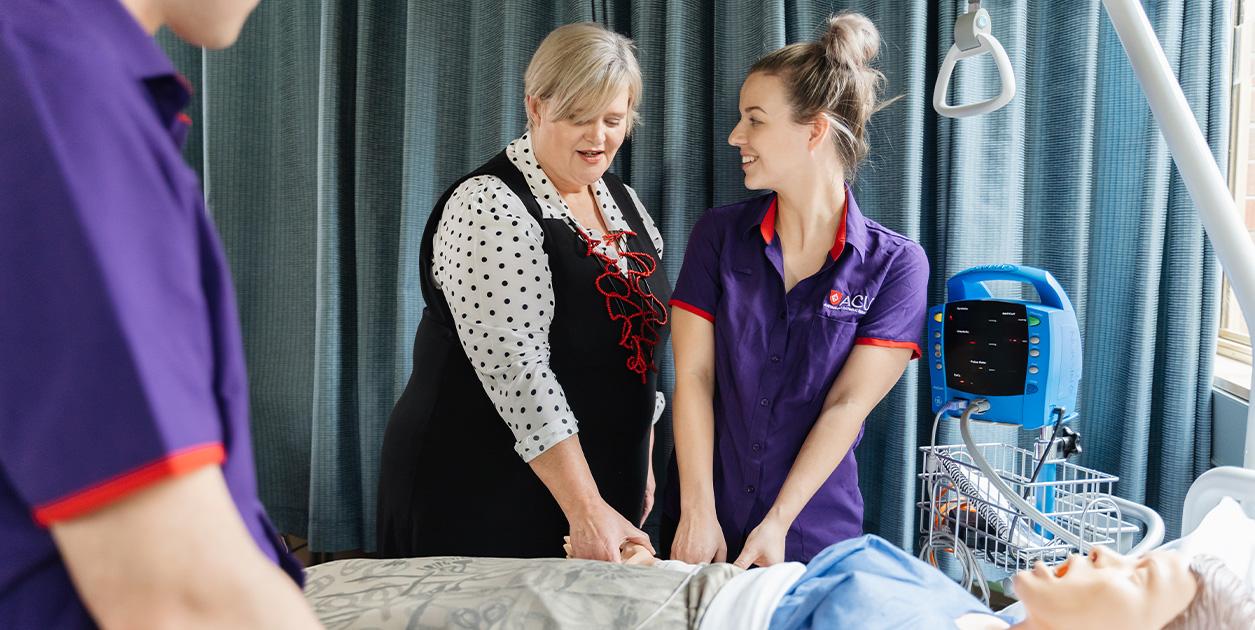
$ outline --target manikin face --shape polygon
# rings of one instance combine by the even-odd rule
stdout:
[[[248,16],[257,5],[260,0],[163,0],[161,8],[165,22],[176,35],[190,44],[213,49],[220,49],[229,46],[235,42]]]
[[[1032,627],[1047,630],[1145,630],[1161,628],[1183,611],[1195,597],[1198,586],[1187,559],[1181,554],[1165,551],[1153,552],[1138,558],[1129,557],[1101,548],[1096,548],[1087,556],[1073,556],[1062,566],[1052,569],[1040,563],[1031,570],[1022,571],[1014,577],[1014,592],[1024,604]]]
[[[576,192],[597,182],[608,169],[624,140],[628,129],[629,105],[629,93],[625,86],[605,109],[584,120],[556,119],[551,116],[546,103],[527,96],[527,108],[531,126],[532,146],[543,169],[560,193]]]
[[[757,190],[769,189],[778,190],[782,183],[814,168],[816,151],[828,142],[814,124],[795,123],[784,83],[777,76],[754,72],[742,84],[739,103],[740,119],[728,138],[728,142],[739,149],[746,188]]]

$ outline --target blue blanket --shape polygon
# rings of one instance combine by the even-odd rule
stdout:
[[[955,619],[973,612],[993,614],[986,606],[941,572],[875,535],[867,535],[834,544],[811,560],[804,575],[784,597],[771,620],[769,630],[797,630],[815,628],[899,629],[904,628],[953,628]]]

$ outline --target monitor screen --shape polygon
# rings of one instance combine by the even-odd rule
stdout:
[[[944,330],[946,375],[948,387],[976,395],[993,396],[1014,396],[1023,395],[1026,377],[1028,348],[1028,328],[1026,307],[1022,304],[989,300],[951,302],[946,305]]]

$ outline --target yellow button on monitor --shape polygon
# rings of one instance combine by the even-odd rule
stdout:
[[[938,312],[934,314],[934,321],[938,322],[942,322],[943,320],[943,314],[940,312]]]

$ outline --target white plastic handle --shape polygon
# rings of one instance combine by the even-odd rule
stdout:
[[[1011,64],[1001,44],[992,35],[976,31],[975,36],[980,45],[968,50],[961,50],[956,43],[951,46],[941,66],[933,94],[933,106],[939,114],[953,118],[961,118],[985,114],[1001,108],[1011,101],[1015,94],[1016,86],[1015,79]],[[961,105],[947,105],[948,88],[954,68],[958,61],[985,53],[993,55],[999,72],[1002,88],[999,94],[987,101]]]

